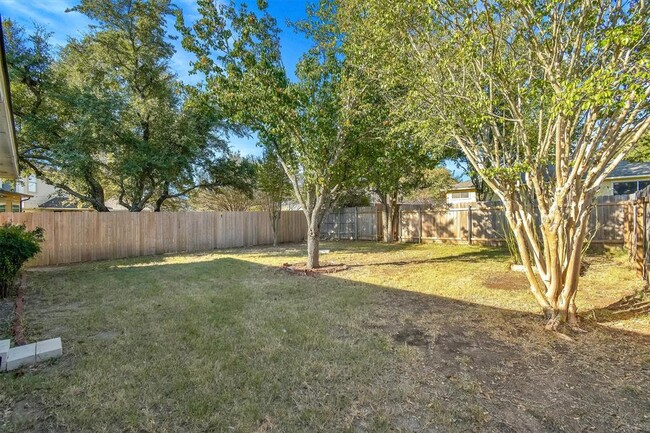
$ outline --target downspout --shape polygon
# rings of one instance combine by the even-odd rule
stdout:
[[[22,213],[24,208],[23,206],[23,202],[30,200],[33,197],[29,196],[27,198],[23,199],[21,197],[20,204],[20,212]]]

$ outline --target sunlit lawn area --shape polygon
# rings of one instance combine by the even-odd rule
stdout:
[[[30,271],[26,323],[30,340],[62,336],[65,356],[52,363],[0,376],[0,431],[95,431],[352,432],[569,431],[627,432],[650,431],[650,321],[647,316],[618,314],[604,308],[642,287],[622,252],[591,256],[579,296],[579,308],[586,316],[584,335],[576,335],[573,343],[545,330],[523,275],[509,271],[509,257],[502,249],[440,245],[385,245],[359,242],[325,244],[331,251],[322,260],[351,265],[349,271],[315,277],[293,275],[279,269],[282,263],[304,261],[304,246],[298,245],[108,262]]]

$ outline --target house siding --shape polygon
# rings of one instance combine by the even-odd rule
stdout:
[[[11,212],[22,212],[21,203],[21,196],[16,194],[12,194],[7,192],[0,192],[0,213]]]
[[[16,191],[22,193],[32,195],[31,199],[24,201],[23,206],[25,211],[33,211],[38,210],[39,205],[49,200],[52,196],[56,195],[57,191],[55,187],[38,178],[35,179],[36,183],[36,191],[29,191],[29,178],[27,177],[16,180]]]
[[[597,195],[601,197],[604,196],[614,196],[614,183],[621,182],[627,182],[650,181],[650,176],[639,176],[637,177],[615,178],[608,178],[602,183]]]

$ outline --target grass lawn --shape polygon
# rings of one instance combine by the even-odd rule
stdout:
[[[441,245],[389,245],[339,242],[322,245],[333,250],[323,260],[352,265],[348,271],[315,277],[293,275],[278,269],[282,263],[304,261],[305,247],[294,245],[97,263],[30,271],[26,310],[26,329],[30,340],[62,336],[65,356],[46,365],[0,375],[0,431],[111,431],[168,432],[191,431],[244,432],[450,432],[473,431],[500,432],[627,432],[650,431],[650,319],[645,315],[626,315],[604,308],[642,287],[622,253],[590,257],[578,302],[588,331],[571,342],[545,331],[524,276],[508,270],[508,256],[502,249]]]

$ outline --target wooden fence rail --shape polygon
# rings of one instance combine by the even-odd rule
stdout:
[[[403,242],[433,242],[495,244],[502,244],[504,240],[504,231],[509,229],[503,208],[499,203],[475,203],[470,206],[439,209],[425,209],[417,205],[403,205],[400,210],[397,228],[399,240]],[[382,213],[377,207],[357,207],[351,208],[333,209],[325,215],[320,229],[321,239],[334,240],[382,240]],[[627,213],[631,212],[630,202],[626,199],[604,197],[598,199],[590,215],[590,238],[592,243],[619,245],[626,241],[626,229]]]
[[[499,206],[485,206],[480,205],[461,208],[451,208],[443,210],[428,210],[416,209],[402,210],[400,214],[399,235],[402,242],[420,242],[425,241],[438,242],[491,244],[499,244],[503,242],[505,230],[509,229],[503,208]],[[626,214],[630,208],[629,201],[604,201],[596,204],[592,210],[589,223],[590,237],[592,243],[600,244],[623,245],[626,239],[625,228]]]
[[[29,228],[43,227],[46,239],[40,254],[29,262],[29,266],[44,266],[172,253],[206,251],[216,249],[271,244],[273,239],[270,220],[266,212],[148,212],[134,213],[122,212],[100,213],[93,212],[65,213],[0,213],[0,224],[11,222],[25,225]],[[425,210],[405,206],[400,212],[398,232],[402,242],[436,242],[498,244],[502,243],[504,230],[507,226],[502,208],[498,206],[480,205],[470,207],[439,210]],[[646,232],[639,229],[644,223],[644,217],[632,218],[631,213],[643,207],[628,201],[597,202],[591,216],[592,243],[627,244],[632,251],[640,244],[631,244],[631,239],[641,239],[640,243],[647,246],[649,241],[643,241]],[[382,231],[382,213],[375,207],[335,209],[326,215],[321,226],[321,237],[325,239],[380,240]],[[303,242],[307,233],[306,221],[301,211],[284,211],[280,223],[279,242]],[[646,257],[647,247],[637,254]],[[633,221],[638,221],[635,232]]]
[[[626,235],[625,245],[628,252],[630,260],[635,264],[637,275],[643,278],[646,282],[650,281],[649,269],[650,265],[650,190],[646,189],[637,194],[636,198],[630,202],[624,226]]]
[[[0,213],[0,224],[7,222],[26,225],[30,229],[42,227],[45,233],[45,241],[42,246],[42,251],[27,265],[34,266],[53,265],[171,253],[206,251],[214,249],[272,244],[273,238],[270,219],[266,212],[144,212],[139,213],[119,212],[102,213],[92,212],[67,212],[58,213],[41,212],[37,213]],[[305,239],[306,221],[301,211],[284,211],[281,216],[279,242],[300,242]]]

